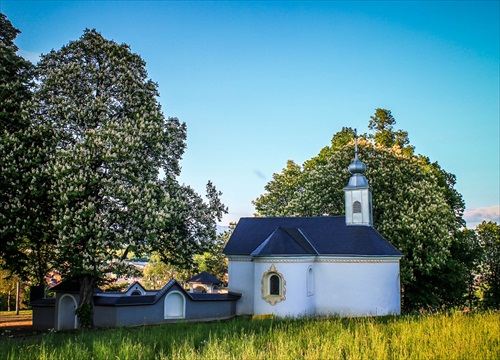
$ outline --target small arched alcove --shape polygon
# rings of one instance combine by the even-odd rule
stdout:
[[[311,296],[314,295],[315,290],[314,285],[314,275],[312,266],[309,266],[307,270],[306,276],[306,280],[307,296]]]
[[[185,297],[181,292],[177,291],[173,291],[166,295],[164,303],[164,319],[185,319]]]
[[[60,297],[58,308],[58,314],[57,330],[77,329],[77,317],[76,313],[77,303],[76,299],[70,294],[65,294]]]

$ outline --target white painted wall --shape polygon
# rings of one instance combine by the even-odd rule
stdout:
[[[270,261],[263,259],[256,259],[254,263],[255,269],[255,275],[254,314],[272,314],[283,317],[290,316],[294,317],[308,315],[314,315],[314,295],[308,297],[306,282],[308,269],[312,262],[290,262]],[[277,272],[281,273],[285,281],[286,297],[284,301],[272,305],[263,299],[261,290],[262,286],[261,281],[263,276],[270,268],[273,263]]]
[[[372,201],[371,192],[369,188],[362,188],[360,189],[356,188],[354,189],[345,189],[345,195],[346,223],[349,225],[357,224],[358,225],[372,225],[373,222],[372,217]],[[353,213],[353,203],[358,200],[361,204],[361,213]]]
[[[255,261],[229,261],[229,291],[241,293],[242,297],[237,303],[236,315],[248,315],[271,314],[283,317],[290,316],[294,317],[308,315],[370,316],[394,314],[400,314],[400,283],[399,264],[398,260],[384,261],[336,260],[322,258],[318,262],[310,258],[308,262],[303,259],[256,258]],[[286,296],[285,300],[272,305],[262,299],[261,284],[262,277],[270,268],[272,263],[285,280]],[[314,286],[314,294],[308,294],[307,281],[308,267],[313,268]]]
[[[354,316],[400,314],[400,295],[399,262],[319,262],[315,264],[318,278],[316,285],[316,310],[318,314],[326,315]]]
[[[230,257],[228,257],[228,289],[232,292],[241,293],[242,297],[236,302],[236,315],[252,315],[254,310],[254,264],[249,256],[247,260],[234,260]]]

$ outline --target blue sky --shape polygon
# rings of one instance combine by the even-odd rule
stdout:
[[[81,36],[85,28],[96,28],[105,38],[127,44],[146,61],[149,77],[159,84],[160,99],[165,115],[177,117],[188,125],[188,147],[184,157],[181,180],[202,193],[209,179],[224,193],[223,200],[230,210],[221,225],[253,214],[252,200],[264,192],[264,187],[275,172],[280,172],[289,158],[300,164],[317,154],[344,125],[366,132],[369,118],[378,107],[391,110],[397,121],[396,127],[408,131],[411,143],[422,154],[457,176],[457,188],[467,203],[466,219],[471,227],[483,218],[499,221],[500,187],[500,75],[499,34],[500,10],[498,1],[455,1],[248,2],[90,1],[21,1],[1,0],[0,9],[22,33],[16,40],[21,55],[36,62],[38,55],[57,49]]]

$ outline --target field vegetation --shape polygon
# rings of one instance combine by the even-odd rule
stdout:
[[[236,318],[226,321],[206,323],[181,323],[142,327],[52,332],[30,337],[4,339],[0,344],[0,359],[247,359],[500,359],[500,312],[448,312],[438,314],[427,314],[365,318],[321,318],[252,320],[248,318]]]

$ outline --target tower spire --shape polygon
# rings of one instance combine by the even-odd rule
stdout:
[[[366,170],[366,165],[358,159],[358,140],[357,131],[355,128],[354,133],[354,143],[355,147],[354,152],[354,161],[349,165],[348,169],[351,174],[348,185],[344,188],[345,196],[345,203],[346,225],[363,225],[372,226],[372,201],[371,190],[364,174]]]
[[[354,131],[355,149],[354,154],[354,161],[350,164],[348,168],[349,172],[353,175],[361,174],[362,176],[366,170],[366,165],[358,159],[358,140],[357,131],[355,128]],[[368,182],[367,184],[366,179],[363,175],[362,178],[356,178],[356,180],[363,180],[363,178],[366,183],[366,186],[368,186]],[[351,181],[350,179],[349,185],[351,185]],[[351,178],[353,180],[354,180],[352,176]]]
[[[355,147],[355,158],[357,158],[358,150],[358,142],[357,129],[354,129],[354,133]]]

